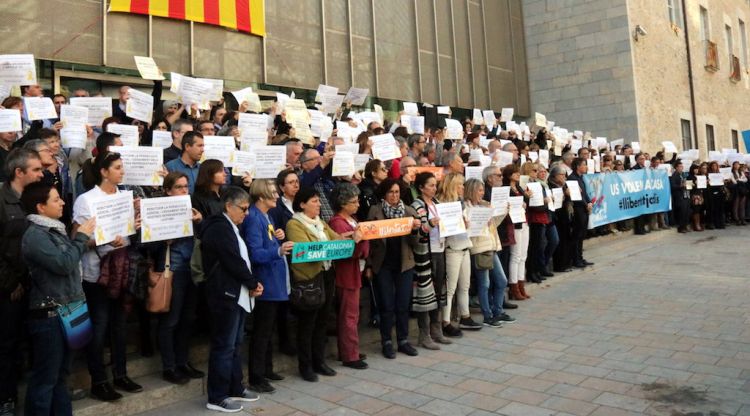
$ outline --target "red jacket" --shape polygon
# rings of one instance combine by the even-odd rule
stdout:
[[[369,241],[363,240],[356,244],[354,252],[352,257],[348,259],[335,260],[336,286],[347,289],[356,289],[361,288],[361,274],[359,262],[360,259],[366,259],[369,254]],[[329,226],[336,232],[340,234],[354,231],[354,229],[343,216],[336,213],[329,222]]]

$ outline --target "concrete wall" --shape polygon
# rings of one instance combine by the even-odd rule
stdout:
[[[605,136],[611,139],[622,138],[638,140],[636,104],[626,0],[524,0],[523,4],[530,93],[532,112],[537,111],[571,131],[575,129],[591,131],[595,136]]]

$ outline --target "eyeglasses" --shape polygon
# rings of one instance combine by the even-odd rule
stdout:
[[[175,185],[170,189],[178,190],[185,189],[189,189],[189,185]]]
[[[289,185],[298,184],[300,183],[298,179],[297,180],[287,181],[285,181],[285,185]]]
[[[381,167],[377,170],[384,172],[387,172],[387,169],[385,167]]]
[[[359,199],[354,199],[349,201],[344,205],[359,205]]]
[[[249,205],[244,206],[236,205],[234,206],[238,208],[244,213],[247,213],[249,209]]]

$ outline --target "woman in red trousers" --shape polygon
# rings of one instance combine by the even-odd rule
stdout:
[[[369,242],[363,240],[356,244],[353,256],[348,259],[335,261],[336,287],[340,304],[338,316],[338,346],[339,354],[344,366],[359,369],[366,369],[368,366],[359,352],[358,324],[359,320],[359,305],[362,271],[360,265],[360,260],[364,261],[369,253]],[[329,225],[333,230],[341,235],[346,236],[353,234],[357,228],[358,222],[356,215],[359,205],[359,188],[347,182],[342,182],[332,192],[331,203],[336,214],[331,218]],[[368,269],[365,273],[372,273]]]

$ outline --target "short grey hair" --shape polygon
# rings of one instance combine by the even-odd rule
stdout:
[[[491,165],[484,168],[482,172],[482,181],[486,183],[487,183],[489,176],[495,173],[496,169],[501,175],[500,167]]]
[[[413,134],[408,137],[408,144],[409,148],[411,148],[417,143],[418,143],[422,136],[421,134]]]
[[[562,173],[568,174],[567,173],[565,169],[562,165],[563,164],[555,164],[551,166],[547,180],[548,183],[556,176]]]
[[[7,156],[5,162],[5,171],[8,183],[9,182],[15,179],[15,173],[16,169],[20,169],[24,171],[28,168],[29,160],[34,159],[40,159],[39,155],[35,150],[23,148],[18,148],[12,150]]]
[[[38,153],[40,148],[45,147],[49,148],[48,144],[42,139],[32,139],[34,140],[30,140],[23,145],[23,148],[26,149],[32,150]]]
[[[222,210],[226,213],[226,206],[228,203],[233,205],[238,206],[243,203],[250,203],[250,197],[248,193],[240,187],[234,186],[228,186],[223,192],[221,196]]]
[[[448,167],[455,158],[460,158],[460,156],[456,153],[448,153],[443,156],[442,161],[442,166],[444,167]]]
[[[310,154],[313,152],[320,154],[315,148],[308,148],[304,150],[303,151],[299,158],[299,163],[301,164],[307,161],[314,159],[315,158],[310,157]]]
[[[567,152],[562,155],[562,161],[569,165],[576,156],[574,153],[569,151],[570,152]]]
[[[331,203],[333,210],[337,212],[341,210],[348,202],[354,198],[358,197],[360,195],[360,191],[358,187],[349,182],[340,182],[336,187],[331,194]]]
[[[179,132],[184,125],[188,125],[192,126],[192,124],[189,120],[183,119],[177,119],[171,126],[171,131],[174,132]]]
[[[408,145],[408,143],[406,139],[402,137],[396,135],[395,140],[398,144],[399,149],[401,149],[404,145]]]

